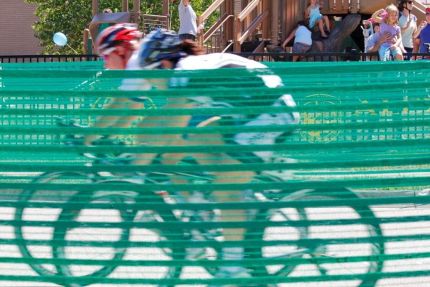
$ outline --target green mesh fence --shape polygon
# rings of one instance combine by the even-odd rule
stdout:
[[[0,215],[2,226],[0,237],[0,286],[306,286],[430,286],[430,61],[400,63],[268,63],[269,68],[256,70],[230,69],[203,71],[104,71],[101,62],[22,64],[1,64],[0,69]],[[273,74],[283,79],[284,87],[268,88],[262,81],[273,81]],[[291,95],[298,105],[293,108],[287,95]],[[299,114],[298,124],[290,124]]]

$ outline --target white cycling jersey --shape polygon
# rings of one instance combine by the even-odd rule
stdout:
[[[256,61],[244,58],[237,55],[225,53],[214,53],[212,54],[201,55],[195,56],[189,56],[182,59],[177,63],[175,70],[188,70],[205,69],[236,68],[245,68],[250,70],[255,69],[267,68],[266,66]],[[282,81],[278,76],[274,75],[261,75],[260,77],[264,82],[267,87],[273,88],[277,87],[282,86]],[[173,85],[186,85],[186,78],[184,83],[170,83]]]
[[[224,53],[214,53],[205,55],[193,56],[189,56],[179,61],[175,70],[215,69],[224,68],[232,68],[236,67],[245,68],[250,70],[255,69],[264,69],[268,68],[264,64],[232,54]],[[300,115],[296,112],[287,112],[289,113],[269,114],[262,114],[247,122],[245,125],[259,126],[272,125],[289,125],[298,123]],[[283,132],[255,132],[251,133],[239,133],[235,135],[234,140],[239,144],[247,145],[252,144],[274,144],[276,138]],[[269,88],[275,88],[283,86],[280,76],[267,74],[267,69],[265,74],[260,75],[256,74],[257,77],[261,78],[265,85]],[[272,106],[280,106],[285,105],[291,107],[297,106],[290,94],[279,95],[277,100],[273,102]],[[171,82],[171,86],[181,86],[187,84],[187,79],[180,79],[179,82]],[[213,101],[209,101],[208,103],[209,107]],[[174,81],[179,81],[176,77]],[[252,101],[252,96],[249,100]]]

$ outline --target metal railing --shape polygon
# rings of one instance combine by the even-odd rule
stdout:
[[[313,53],[301,53],[279,52],[264,52],[260,53],[250,52],[240,52],[235,54],[258,61],[281,62],[291,62],[294,56],[298,56],[301,62],[333,61],[335,62],[344,61],[379,61],[378,53],[345,52],[335,52]],[[27,63],[50,62],[73,62],[96,61],[101,59],[96,55],[15,55],[7,56],[0,56],[0,63]],[[414,60],[430,59],[430,53],[412,53],[410,57]]]
[[[96,61],[100,58],[96,55],[5,55],[0,57],[0,63],[26,63],[49,62],[75,62],[92,61]]]
[[[266,52],[262,53],[248,52],[235,53],[241,56],[252,59],[257,61],[282,62],[291,62],[294,56],[298,56],[300,62],[315,62],[322,61],[326,62],[329,61],[333,62],[350,61],[379,61],[379,57],[378,53],[367,53],[357,52],[351,51],[353,52],[333,52],[311,53],[301,53],[279,52]],[[411,59],[414,60],[430,59],[430,53],[413,53],[409,55]]]
[[[142,20],[143,30],[145,34],[149,33],[153,30],[158,28],[169,29],[170,29],[170,21],[169,16],[163,15],[153,15],[146,14],[142,15]]]
[[[299,56],[299,61],[304,62],[330,61],[334,62],[345,61],[375,61],[379,60],[378,53],[368,53],[346,52],[335,52],[313,53],[300,53],[278,52],[262,53],[242,52],[237,54],[257,61],[282,62],[291,62],[294,56]]]

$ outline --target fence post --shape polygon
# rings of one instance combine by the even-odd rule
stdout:
[[[198,29],[197,36],[197,42],[199,46],[203,47],[204,41],[204,33],[203,29],[199,30]],[[197,27],[202,27],[203,21],[201,16],[198,16],[197,19]]]
[[[94,17],[98,12],[99,7],[98,2],[98,0],[92,0],[92,16]]]
[[[238,16],[239,16],[240,13],[242,9],[241,6],[241,1],[239,0],[235,0],[234,3],[234,25],[233,29],[234,33],[233,38],[233,51],[236,52],[240,52],[241,50],[241,46],[239,41],[241,36],[241,22]]]
[[[83,38],[83,50],[84,54],[88,55],[93,53],[93,42],[90,31],[89,29],[84,29]]]
[[[271,36],[271,41],[272,45],[277,45],[279,40],[279,1],[272,1],[271,6],[272,4],[271,16],[272,21],[271,26],[271,31],[272,29]]]
[[[128,0],[122,0],[122,10],[123,12],[127,12],[129,11],[128,6]]]
[[[359,9],[358,10],[359,6],[358,0],[350,0],[350,12],[353,13],[357,13]]]

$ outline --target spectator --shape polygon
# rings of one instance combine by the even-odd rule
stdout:
[[[305,20],[305,21],[299,21],[296,28],[292,31],[283,43],[282,46],[285,49],[288,43],[294,38],[294,42],[292,50],[293,53],[305,53],[310,50],[310,49],[312,45],[312,32],[310,31]],[[294,55],[293,58],[293,62],[297,61],[299,57],[300,56]]]
[[[375,12],[372,16],[373,21],[380,23],[380,34],[389,33],[391,38],[384,43],[380,46],[379,50],[379,54],[380,60],[385,61],[390,60],[390,56],[397,60],[403,60],[403,49],[401,35],[401,30],[398,24],[399,14],[398,8],[395,5],[391,4],[384,9],[381,9]]]
[[[379,23],[374,23],[374,24],[369,20],[364,20],[363,23],[363,32],[365,39],[364,46],[365,44],[365,53],[377,52],[379,48],[379,45],[377,50],[376,51],[374,50],[376,42],[380,39],[380,27]]]
[[[420,40],[419,53],[429,53],[430,37],[430,24],[429,26],[430,20],[430,7],[429,7],[425,9],[426,15],[426,20],[422,21],[417,30],[415,36]]]
[[[101,23],[99,26],[98,31],[100,32],[112,25],[115,23]],[[114,12],[109,8],[106,8],[101,11],[105,14],[110,14]]]
[[[319,3],[316,2],[319,0],[310,0],[305,12],[305,19],[309,21],[309,28],[312,30],[317,23],[322,38],[328,38],[327,32],[328,33],[330,33],[330,25],[328,17],[326,15],[322,15],[320,11],[321,7]]]
[[[410,13],[413,7],[414,1],[412,0],[402,0],[399,5],[398,8],[401,15],[399,19],[399,25],[401,29],[401,35],[403,46],[406,52],[405,60],[410,60],[413,50],[414,46],[413,40],[414,42],[413,36],[417,29],[417,17]]]
[[[367,48],[366,53],[374,53],[378,52],[382,44],[383,44],[392,37],[391,36],[388,32],[383,33],[382,35],[379,31],[379,25],[377,23],[375,26],[375,31],[378,31],[371,35],[368,39],[367,44]]]
[[[379,32],[379,24],[377,23],[376,22],[374,26],[371,20],[363,20],[361,28],[363,32],[364,40],[364,51],[365,53],[368,52],[368,44],[369,40],[375,36],[374,34],[378,32]]]
[[[190,0],[180,0],[179,7],[178,5],[179,14],[180,26],[178,34],[179,34],[179,38],[182,40],[189,39],[193,41],[195,41],[198,30],[196,21],[197,17],[190,3]]]
[[[112,70],[123,70],[127,68],[131,70],[133,67],[128,67],[127,64],[130,58],[135,54],[139,47],[142,34],[137,28],[137,25],[128,23],[120,23],[109,27],[102,31],[98,36],[96,40],[96,52],[102,57],[104,61],[105,68]],[[96,127],[103,128],[109,126],[118,128],[123,127],[127,127],[130,122],[137,121],[139,117],[134,115],[128,117],[124,117],[117,115],[104,115],[97,118],[95,125]],[[143,109],[145,105],[140,102],[135,102],[127,105],[127,101],[120,97],[114,97],[106,106],[107,109],[115,109],[125,106],[129,109]],[[85,144],[90,145],[97,140],[101,137],[97,135],[87,135],[85,139]],[[125,80],[124,81],[120,89],[126,90],[128,84],[133,84],[141,79]]]

